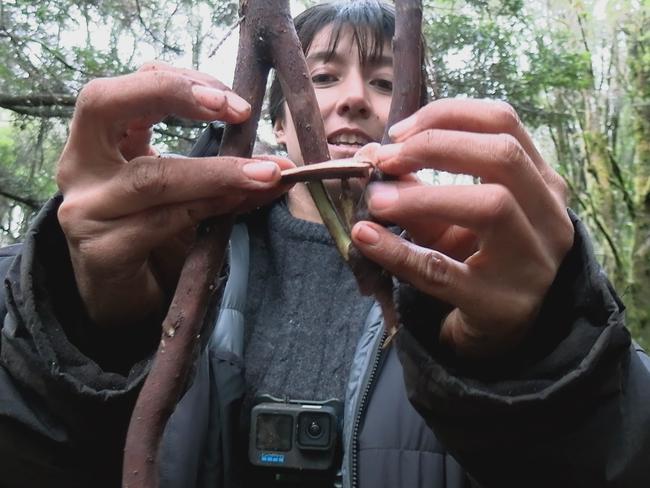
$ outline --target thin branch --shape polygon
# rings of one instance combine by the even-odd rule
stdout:
[[[213,49],[208,56],[208,58],[212,58],[218,51],[221,47],[232,34],[236,28],[238,28],[244,20],[246,16],[241,16],[236,23],[232,25]]]
[[[76,96],[65,94],[43,94],[21,95],[13,96],[0,94],[0,107],[24,115],[46,118],[71,118],[76,101]],[[191,128],[198,129],[206,125],[202,122],[190,119],[182,118],[173,115],[166,118],[161,122],[171,127]]]
[[[580,206],[588,212],[605,239],[611,251],[617,266],[622,269],[623,265],[620,256],[613,239],[610,235],[606,227],[598,216],[598,211],[592,201],[589,201],[589,204],[585,203],[580,194],[575,188],[571,181],[565,178],[565,180],[571,192]]]
[[[176,46],[169,45],[166,41],[158,38],[157,34],[150,29],[142,16],[141,6],[139,0],[135,0],[137,15],[139,22],[147,34],[149,34],[154,41],[162,45],[163,49],[171,51],[177,54],[181,54],[182,50]]]
[[[595,83],[595,75],[593,69],[593,60],[591,51],[589,47],[585,30],[582,18],[582,14],[576,10],[576,15],[581,35],[581,39],[583,43],[586,52],[589,56],[590,60],[589,68],[589,72],[591,77],[592,83]]]
[[[33,210],[37,210],[41,207],[42,203],[36,200],[30,198],[22,197],[5,190],[0,189],[0,196],[1,196],[27,206]]]
[[[76,97],[68,94],[44,94],[22,95],[16,95],[16,96],[0,94],[0,107],[6,108],[11,110],[14,107],[40,107],[65,106],[74,107],[76,101]]]
[[[608,158],[614,174],[615,178],[614,182],[623,194],[624,199],[629,215],[633,221],[636,217],[636,211],[633,199],[629,192],[623,176],[623,171],[612,151],[608,149],[607,152]]]

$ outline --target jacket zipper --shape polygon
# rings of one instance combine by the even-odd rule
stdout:
[[[367,401],[379,367],[383,353],[383,346],[389,334],[384,331],[374,354],[373,364],[361,398],[358,411],[354,421],[354,425],[352,433],[351,473],[351,488],[356,488],[358,485],[358,455],[359,433],[362,416],[366,406]]]

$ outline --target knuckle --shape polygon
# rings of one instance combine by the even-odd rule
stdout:
[[[559,201],[565,207],[568,201],[569,191],[569,187],[566,181],[558,173],[553,172],[549,178],[550,180],[548,184],[549,188],[555,195]]]
[[[70,188],[73,183],[77,178],[77,172],[70,166],[72,166],[71,162],[67,160],[62,157],[59,161],[57,165],[55,176],[55,180],[57,185],[60,190],[64,193]]]
[[[451,275],[447,261],[441,257],[439,253],[429,250],[424,250],[422,253],[421,260],[422,264],[421,267],[423,275],[426,277],[427,281],[443,286],[448,287],[451,285]]]
[[[64,199],[57,211],[57,217],[61,227],[65,230],[70,227],[71,222],[74,222],[77,211],[74,206],[68,199]]]
[[[74,244],[80,240],[83,233],[81,229],[85,220],[85,207],[84,203],[78,199],[71,199],[65,198],[57,210],[57,218],[60,226],[69,241]]]
[[[560,227],[558,230],[557,235],[559,252],[562,258],[563,258],[566,254],[573,246],[575,237],[575,230],[573,224],[568,216],[565,213],[565,217],[559,220],[558,224]]]
[[[415,244],[405,242],[400,248],[402,253],[401,262],[405,269],[412,270],[418,279],[425,283],[448,286],[451,282],[448,264],[441,254],[435,251],[421,247]]]
[[[98,78],[90,81],[82,88],[77,97],[75,108],[75,112],[81,114],[89,112],[97,108],[106,92],[108,83],[106,78]]]
[[[166,164],[163,163],[162,158],[137,158],[125,166],[126,170],[125,176],[127,183],[135,193],[144,194],[151,196],[159,195],[165,192],[169,184],[169,174]]]
[[[527,158],[525,151],[517,139],[513,136],[507,133],[499,135],[500,141],[499,160],[501,165],[505,166],[505,169],[510,171],[522,166],[522,164]]]
[[[173,72],[158,69],[153,71],[148,72],[149,81],[155,89],[155,93],[170,93],[174,94],[189,86],[189,82],[185,82],[185,78]],[[164,103],[164,100],[160,101]]]
[[[155,71],[167,68],[169,66],[168,64],[158,60],[151,60],[153,61],[148,61],[144,63],[138,68],[138,72],[144,72]]]
[[[485,204],[482,206],[484,214],[483,220],[488,227],[494,223],[510,220],[516,211],[516,204],[514,198],[507,188],[501,185],[494,185],[491,189],[485,196]]]
[[[503,132],[512,133],[516,131],[521,125],[521,119],[516,111],[509,103],[502,101],[495,101],[494,119]]]

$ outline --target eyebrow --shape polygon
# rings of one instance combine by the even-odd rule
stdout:
[[[343,64],[347,61],[344,56],[337,52],[325,51],[318,51],[313,53],[309,53],[306,57],[307,61],[315,62],[319,61],[326,62],[331,62]],[[393,65],[393,57],[384,54],[376,59],[375,59],[368,63],[372,65],[381,67]]]

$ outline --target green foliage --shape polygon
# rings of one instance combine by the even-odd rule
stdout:
[[[0,243],[13,241],[20,238],[34,212],[33,207],[57,190],[53,182],[54,167],[65,136],[65,128],[74,108],[66,102],[34,102],[40,98],[55,95],[66,100],[73,99],[84,84],[95,77],[112,76],[134,71],[144,61],[160,59],[178,63],[180,58],[205,59],[221,38],[224,28],[237,21],[238,1],[184,0],[106,0],[101,2],[84,0],[8,0],[0,2],[0,97],[11,96],[20,99],[5,103],[4,107],[15,112],[8,122],[2,123],[3,113],[0,103],[0,127],[3,141],[0,152]],[[167,150],[180,153],[187,152],[199,130],[195,127],[161,125],[153,140]]]
[[[60,129],[54,131],[49,120],[15,120],[16,124],[0,127],[0,231],[2,235],[0,242],[9,243],[20,240],[28,225],[30,218],[41,204],[57,190],[52,177],[55,162],[63,146],[64,134]],[[41,139],[48,133],[48,138],[35,148],[32,141]]]

